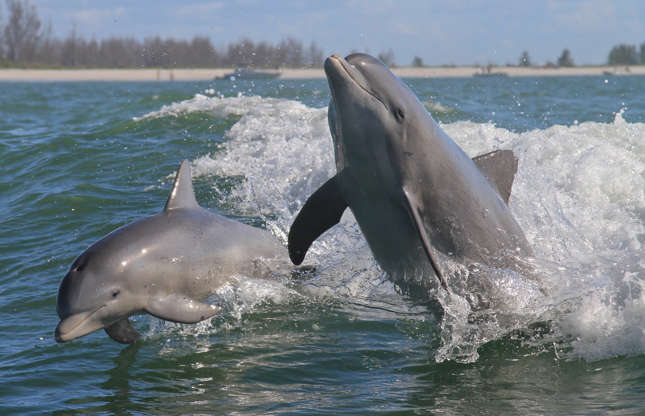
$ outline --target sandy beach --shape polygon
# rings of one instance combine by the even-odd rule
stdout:
[[[215,68],[211,69],[0,69],[0,82],[77,81],[199,81],[211,80],[233,72],[232,68]],[[495,67],[491,68],[491,74],[499,74],[513,77],[532,76],[582,76],[615,75],[645,75],[645,66],[618,67],[608,66],[581,66],[566,68],[516,67]],[[482,68],[471,66],[460,66],[456,67],[402,67],[394,68],[393,72],[402,78],[431,78],[470,77],[484,72]],[[305,69],[281,69],[279,77],[283,79],[307,79],[324,78],[323,68],[307,68]]]

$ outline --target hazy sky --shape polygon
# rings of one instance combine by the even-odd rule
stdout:
[[[397,64],[408,65],[416,54],[427,64],[516,63],[523,50],[527,50],[535,63],[555,61],[565,47],[570,49],[576,64],[603,64],[612,46],[621,43],[640,45],[645,41],[645,0],[321,0],[286,0],[282,1],[252,0],[130,0],[30,0],[36,7],[43,22],[51,21],[55,36],[66,37],[75,25],[78,34],[85,37],[131,36],[141,39],[148,36],[191,38],[195,35],[209,35],[217,48],[244,37],[276,43],[287,36],[293,36],[306,44],[314,40],[325,52],[345,54],[354,49],[377,54],[392,48]],[[3,1],[0,16],[7,18]]]

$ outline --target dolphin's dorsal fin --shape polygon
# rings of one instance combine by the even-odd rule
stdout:
[[[483,175],[487,178],[489,182],[498,192],[504,201],[508,204],[514,179],[515,174],[518,168],[518,160],[511,150],[496,150],[473,158],[473,161]]]
[[[195,197],[191,176],[190,163],[185,159],[180,165],[169,197],[165,206],[164,211],[168,211],[181,208],[192,208],[199,207]]]
[[[301,264],[310,245],[322,234],[340,221],[343,213],[348,206],[342,194],[338,184],[338,174],[330,179],[308,198],[305,204],[298,214],[289,231],[288,238],[288,250],[290,258],[295,265]]]

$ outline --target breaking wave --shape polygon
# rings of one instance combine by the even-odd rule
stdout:
[[[620,111],[611,123],[586,122],[569,126],[560,125],[518,133],[487,123],[460,121],[441,126],[472,157],[496,149],[511,149],[519,157],[519,167],[509,205],[534,249],[538,281],[502,271],[493,272],[489,280],[476,286],[487,293],[492,306],[485,319],[473,320],[473,307],[467,292],[441,299],[445,315],[440,327],[440,344],[435,354],[435,360],[476,361],[480,345],[538,325],[546,329],[526,343],[551,346],[558,357],[593,360],[645,352],[645,307],[643,247],[645,232],[645,124],[625,122]],[[139,121],[202,112],[218,118],[240,117],[225,134],[224,144],[214,153],[194,157],[192,174],[206,178],[242,177],[224,197],[237,214],[257,216],[285,243],[289,225],[310,194],[335,173],[332,144],[324,108],[311,108],[297,101],[253,96],[222,97],[198,94],[191,99],[173,104],[135,119]],[[422,320],[432,319],[396,290],[375,262],[349,210],[338,224],[313,244],[305,262],[317,265],[317,276],[302,283],[297,292],[312,297],[333,297],[347,302],[356,314],[378,313]],[[263,293],[283,293],[284,285],[267,288]],[[239,291],[241,297],[253,297],[253,290]],[[218,181],[213,179],[213,189],[218,190]]]

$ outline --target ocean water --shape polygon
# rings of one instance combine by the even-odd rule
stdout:
[[[0,414],[247,414],[634,415],[645,414],[645,78],[623,77],[416,79],[406,80],[449,135],[472,156],[497,148],[513,150],[520,160],[510,205],[534,250],[535,279],[500,270],[443,300],[446,315],[440,320],[426,306],[407,298],[382,274],[350,214],[312,246],[305,262],[317,267],[316,273],[301,279],[262,280],[241,275],[210,298],[224,308],[222,315],[196,325],[171,324],[145,315],[133,318],[144,339],[131,347],[117,344],[100,331],[65,344],[54,343],[56,289],[71,263],[86,247],[118,226],[161,211],[180,160],[191,160],[197,198],[203,207],[270,231],[284,242],[291,222],[307,197],[335,172],[325,109],[330,97],[326,80],[176,83],[3,83],[0,92]]]

